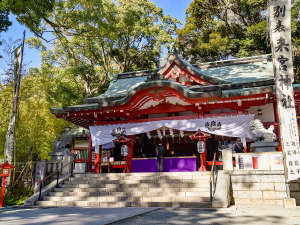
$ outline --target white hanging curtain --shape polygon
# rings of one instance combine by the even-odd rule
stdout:
[[[248,138],[252,138],[249,126],[250,121],[253,120],[254,116],[252,113],[247,115],[237,115],[222,117],[214,117],[193,119],[177,120],[164,120],[147,122],[135,123],[131,123],[97,126],[91,126],[89,127],[92,140],[92,145],[95,146],[103,145],[112,141],[117,138],[111,135],[111,134],[114,129],[120,127],[125,129],[127,135],[134,135],[142,133],[146,133],[151,131],[156,130],[162,127],[166,127],[178,130],[187,131],[194,131],[201,130],[201,131],[221,136]]]

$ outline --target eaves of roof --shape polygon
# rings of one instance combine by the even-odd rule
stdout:
[[[117,98],[113,100],[109,98],[104,99],[100,99],[97,103],[86,104],[53,109],[52,107],[51,112],[54,114],[58,114],[70,112],[76,112],[88,110],[95,110],[99,109],[103,107],[108,107],[121,105],[127,103],[131,98],[134,95],[141,90],[144,90],[145,88],[164,87],[169,87],[174,89],[181,93],[184,97],[189,98],[204,98],[213,96],[224,97],[244,96],[265,93],[274,93],[275,91],[274,81],[270,81],[263,83],[253,83],[245,84],[239,87],[234,84],[222,85],[216,85],[214,90],[211,86],[203,87],[202,86],[202,90],[194,88],[194,90],[178,84],[178,83],[170,81],[161,80],[157,81],[148,82],[144,84],[140,85],[133,90],[127,95],[122,97]],[[300,92],[300,84],[294,84],[294,91]]]

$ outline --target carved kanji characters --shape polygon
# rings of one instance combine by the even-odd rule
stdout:
[[[287,65],[284,64],[288,61],[288,58],[283,56],[284,55],[280,55],[278,58],[278,60],[280,64],[280,70],[285,71],[287,71]]]
[[[281,39],[280,37],[277,41],[277,46],[275,47],[275,51],[278,52],[278,51],[282,52],[283,50],[288,51],[289,51],[289,44],[285,43],[286,40],[285,39],[281,37]]]
[[[290,85],[291,87],[292,82],[291,78],[287,75],[283,76],[285,75],[280,75],[280,79],[279,80],[282,90],[284,86],[288,89],[289,89]]]
[[[293,108],[292,101],[291,97],[288,95],[287,96],[284,94],[283,93],[281,100],[282,106],[287,109],[288,108]]]
[[[285,15],[285,12],[286,8],[284,4],[283,6],[277,5],[279,6],[275,6],[273,9],[274,15],[273,13],[274,17],[275,17],[277,18],[281,16],[282,17],[286,16]]]
[[[295,150],[293,150],[293,154],[296,155],[297,155],[297,151]]]
[[[280,20],[278,20],[276,25],[274,29],[274,32],[281,32],[281,31],[285,32],[285,28],[286,29],[284,25],[282,25],[282,21]]]

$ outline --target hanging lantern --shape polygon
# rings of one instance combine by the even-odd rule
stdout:
[[[124,158],[125,157],[128,155],[128,146],[126,145],[122,145],[121,148],[121,154]]]
[[[173,129],[169,129],[170,136],[173,138],[174,138],[174,134]]]
[[[152,133],[148,132],[146,134],[149,140],[150,138],[151,140],[151,134]]]
[[[204,153],[205,152],[205,148],[204,143],[203,141],[198,141],[197,144],[197,149],[198,153]]]
[[[160,130],[158,128],[157,133],[158,137],[162,140],[162,135]]]
[[[180,137],[183,138],[184,136],[184,131],[180,130]]]
[[[163,127],[163,136],[166,136],[166,129],[167,128]]]
[[[166,150],[169,151],[170,150],[170,146],[168,141],[166,144]]]

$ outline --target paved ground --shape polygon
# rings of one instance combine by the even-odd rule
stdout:
[[[217,225],[267,225],[272,224],[281,225],[285,225],[289,224],[298,225],[300,224],[300,207],[295,210],[281,209],[256,208],[258,209],[244,207],[241,208],[232,207],[228,209],[175,209],[167,208],[154,211],[146,214],[121,221],[113,224],[116,225],[133,225],[141,224],[145,225],[176,224],[186,224]]]
[[[0,225],[29,225],[33,224],[38,225],[93,225],[100,225],[107,224],[126,218],[141,214],[147,212],[153,211],[156,208],[91,208],[69,207],[62,207],[58,208],[31,208],[27,209],[23,208],[6,208],[0,209]]]
[[[286,225],[291,224],[296,225],[300,225],[300,206],[295,210],[288,209],[260,207],[255,208],[239,207],[241,208],[232,207],[225,209],[198,209],[168,208],[95,208],[64,207],[58,208],[33,208],[29,209],[21,208],[6,208],[0,209],[0,225],[17,225],[24,224],[49,225],[53,224],[72,225],[82,224],[87,225],[99,225],[103,224],[124,225],[144,225],[175,224],[192,224],[215,225],[234,225],[238,224],[245,225],[267,225],[272,224],[281,225]],[[124,219],[129,217],[129,219]]]

